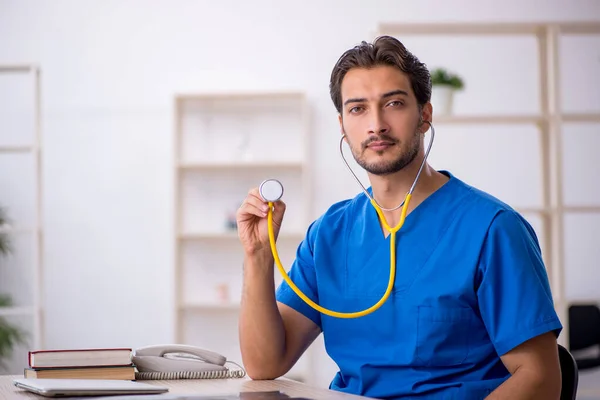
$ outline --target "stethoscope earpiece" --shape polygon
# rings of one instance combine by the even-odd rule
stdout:
[[[281,182],[275,179],[267,179],[260,184],[259,188],[259,192],[261,196],[265,201],[270,202],[275,202],[279,200],[283,195],[284,191],[283,186]]]

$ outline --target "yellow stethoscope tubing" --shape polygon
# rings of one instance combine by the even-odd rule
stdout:
[[[279,257],[274,236],[273,223],[273,202],[269,202],[268,219],[268,229],[270,245],[275,262],[281,275],[293,291],[306,303],[314,309],[326,315],[339,318],[356,318],[364,316],[373,312],[382,306],[387,300],[391,293],[395,280],[396,261],[395,240],[397,231],[403,226],[406,216],[409,203],[412,195],[408,192],[401,213],[401,217],[399,223],[393,228],[389,226],[381,210],[372,199],[371,202],[378,214],[385,229],[390,232],[390,271],[388,284],[385,292],[379,301],[370,307],[364,310],[355,312],[340,312],[331,310],[323,307],[313,301],[300,290],[290,278],[283,266]]]

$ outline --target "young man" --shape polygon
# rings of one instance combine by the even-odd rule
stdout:
[[[308,306],[285,282],[274,292],[274,262],[269,243],[267,227],[267,206],[256,189],[252,189],[237,213],[239,235],[245,251],[243,300],[240,321],[240,337],[243,360],[250,378],[273,379],[285,374],[322,331],[327,351],[340,368],[329,387],[339,391],[386,399],[559,399],[561,381],[556,339],[562,328],[555,310],[536,235],[530,225],[508,205],[460,180],[447,171],[436,171],[426,163],[412,195],[404,225],[396,234],[396,274],[393,290],[385,303],[376,311],[358,318],[339,318],[325,315]],[[388,225],[394,228],[401,218],[401,205],[415,178],[425,155],[424,136],[433,118],[430,77],[427,68],[393,37],[380,37],[372,45],[364,42],[344,53],[333,69],[330,87],[332,100],[337,110],[342,134],[358,164],[368,172],[370,193],[381,207],[392,210],[382,212]],[[372,306],[385,294],[390,272],[390,237],[369,198],[362,192],[355,197],[334,204],[310,226],[289,273],[291,280],[312,300],[324,308],[340,312],[362,311]],[[283,220],[286,205],[281,201],[275,203],[273,219],[276,233]]]

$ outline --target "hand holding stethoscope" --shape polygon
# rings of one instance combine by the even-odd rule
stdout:
[[[273,180],[269,180],[262,183],[259,187],[251,189],[236,214],[238,234],[246,255],[248,255],[263,251],[271,254],[271,246],[269,240],[269,224],[268,220],[269,210],[269,202],[273,203],[272,212],[272,222],[273,234],[276,241],[282,222],[286,207],[285,203],[281,199],[283,192],[283,186],[277,181]]]

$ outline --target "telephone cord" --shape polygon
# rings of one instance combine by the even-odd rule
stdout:
[[[219,370],[195,371],[158,372],[160,371],[152,372],[147,371],[145,372],[136,372],[135,375],[136,380],[166,380],[189,379],[232,379],[243,378],[246,374],[245,370],[235,362],[227,361],[236,365],[241,369],[237,370]]]

